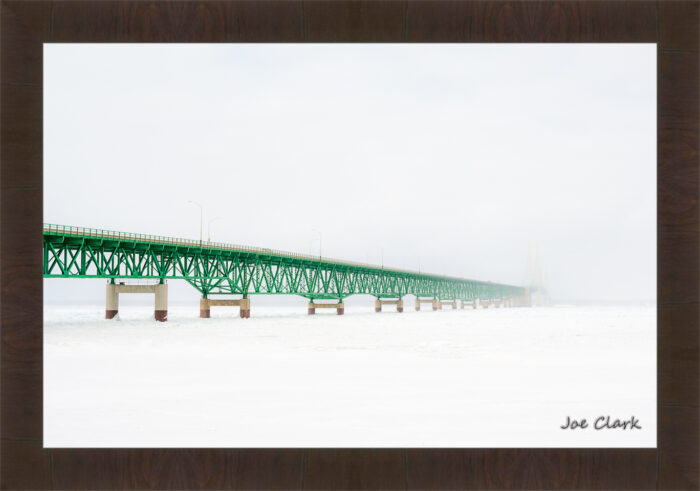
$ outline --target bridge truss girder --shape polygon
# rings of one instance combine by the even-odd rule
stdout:
[[[276,255],[257,252],[213,249],[138,241],[125,241],[54,235],[44,233],[44,276],[69,278],[148,279],[163,281],[167,279],[184,279],[206,297],[211,294],[295,294],[311,299],[342,299],[354,294],[368,294],[380,298],[395,298],[410,294],[421,297],[469,300],[478,299],[494,299],[523,294],[525,290],[521,287],[471,280],[415,273],[375,267]]]

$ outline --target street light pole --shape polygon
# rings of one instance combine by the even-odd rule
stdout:
[[[314,238],[309,243],[309,256],[313,256],[313,247],[314,243],[318,241],[320,239]]]
[[[319,259],[322,259],[322,233],[319,231],[315,229],[312,229],[312,231],[317,233],[319,236]]]
[[[212,221],[213,222],[217,220],[221,219],[221,217],[217,217],[210,220],[209,219],[208,226],[208,237],[207,241],[210,242],[211,242],[210,229]]]
[[[199,240],[200,244],[200,248],[202,245],[202,239],[203,219],[203,208],[201,204],[195,201],[189,199],[188,203],[191,203],[196,205],[200,207],[200,236]]]
[[[378,246],[374,246],[369,249],[371,250],[376,249],[380,250],[381,254],[381,267],[383,270],[384,264],[383,251],[383,247]],[[368,262],[367,256],[368,258],[367,249],[365,252],[366,260]]]

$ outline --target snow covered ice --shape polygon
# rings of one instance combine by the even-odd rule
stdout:
[[[303,299],[297,307],[256,306],[254,296],[250,319],[239,319],[237,307],[212,309],[211,319],[199,319],[198,305],[170,306],[167,323],[153,321],[153,306],[124,306],[117,320],[104,320],[104,306],[46,306],[44,313],[44,446],[49,447],[654,447],[656,443],[656,309],[652,306],[626,306],[443,310],[415,312],[407,298],[405,313],[397,314],[391,306],[376,315],[369,300],[366,308],[350,306],[342,317],[332,310],[308,317]],[[639,418],[642,430],[561,430],[567,417],[589,420],[606,415],[620,419]]]

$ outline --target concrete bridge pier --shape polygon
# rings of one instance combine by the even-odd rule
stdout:
[[[382,305],[390,305],[395,304],[397,307],[397,312],[401,313],[403,310],[404,304],[401,298],[393,300],[389,300],[377,298],[375,301],[375,312],[382,312]],[[419,310],[419,303],[418,306],[417,310]]]
[[[105,319],[111,319],[115,317],[118,313],[118,298],[117,285],[113,284],[107,284],[106,289],[106,300],[105,315]]]
[[[429,303],[433,304],[435,299],[422,299],[418,297],[416,297],[415,302],[415,309],[416,311],[420,311],[420,307],[421,303]]]
[[[111,283],[106,285],[106,296],[105,319],[113,319],[118,314],[119,306],[119,293],[151,293],[155,294],[154,318],[158,321],[163,322],[167,321],[167,293],[168,291],[167,284],[141,285],[135,285],[115,284]]]
[[[155,289],[155,310],[154,314],[157,321],[163,322],[167,321],[167,300],[168,288],[167,284],[158,284],[154,285]]]
[[[211,306],[240,306],[240,318],[250,318],[250,298],[232,299],[220,299],[200,298],[200,318],[210,318],[210,312]]]
[[[344,315],[344,304],[341,300],[337,303],[314,303],[312,299],[308,305],[308,315],[314,315],[317,308],[335,308],[338,315]]]
[[[240,317],[243,318],[250,318],[250,309],[251,311],[250,302],[250,298],[246,297],[240,300]]]
[[[442,310],[442,307],[447,305],[448,306],[452,306],[452,310],[457,309],[457,304],[456,300],[446,301],[442,301],[435,299],[433,305],[433,310],[438,310],[438,309]]]

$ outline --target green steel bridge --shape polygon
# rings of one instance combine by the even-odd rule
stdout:
[[[342,300],[353,294],[368,294],[378,298],[400,298],[409,294],[419,297],[466,302],[483,301],[494,301],[526,295],[526,287],[429,274],[275,250],[218,243],[59,225],[45,224],[43,228],[43,274],[45,278],[106,278],[113,284],[117,279],[154,280],[161,284],[168,279],[180,279],[188,282],[201,293],[203,300],[214,294],[242,295],[243,299],[253,294],[286,294],[302,296],[311,300]]]

